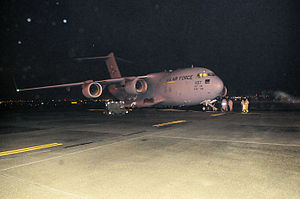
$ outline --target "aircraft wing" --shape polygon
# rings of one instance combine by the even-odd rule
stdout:
[[[135,77],[125,77],[113,79],[100,80],[96,81],[90,80],[80,82],[70,83],[63,84],[51,85],[38,87],[26,88],[20,88],[22,89],[17,88],[16,91],[18,92],[25,91],[36,90],[52,88],[70,87],[79,86],[86,84],[92,83],[94,82],[99,83],[104,86],[111,84],[115,84],[120,83],[128,79],[130,79],[129,80],[138,78],[140,79],[144,79],[148,77],[146,76],[139,76]]]
[[[120,83],[126,80],[142,79],[145,79],[149,77],[146,75],[144,76],[137,76],[125,77],[112,79],[100,80],[94,82],[100,83],[100,84],[105,86],[106,85]]]
[[[126,79],[124,78],[118,78],[114,79],[110,79],[102,80],[94,81],[98,83],[99,83],[104,86],[111,84],[115,84],[120,83]]]
[[[38,87],[26,88],[18,89],[18,88],[16,89],[18,93],[19,92],[24,91],[37,90],[51,88],[67,87],[79,86],[84,84],[87,82],[78,82],[76,83],[72,83],[60,84],[56,85],[44,86]]]

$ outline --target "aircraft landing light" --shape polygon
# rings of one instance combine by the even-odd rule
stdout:
[[[179,121],[175,121],[164,123],[153,125],[151,126],[155,127],[159,127],[173,124],[184,123],[187,121],[185,120],[177,120]]]
[[[20,153],[36,150],[48,148],[57,146],[64,145],[61,143],[52,143],[48,144],[41,145],[30,147],[24,148],[13,150],[8,151],[0,152],[0,157],[3,156],[15,154]]]
[[[212,117],[223,115],[226,113],[219,113],[217,114],[212,114],[209,116],[214,116]]]

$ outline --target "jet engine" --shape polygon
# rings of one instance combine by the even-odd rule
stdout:
[[[142,93],[145,93],[147,91],[148,87],[148,86],[147,82],[143,79],[135,79],[130,81],[129,81],[125,83],[125,91],[130,94],[134,95]]]
[[[86,83],[82,85],[82,91],[83,95],[87,98],[97,98],[102,94],[102,90],[103,90],[101,85],[99,83],[95,82],[89,82],[91,83]]]
[[[223,97],[227,97],[226,96],[228,92],[227,86],[226,88],[225,85],[221,93],[222,98]]]

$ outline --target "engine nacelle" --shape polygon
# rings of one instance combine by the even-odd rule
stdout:
[[[99,83],[95,82],[89,82],[91,83],[86,83],[82,85],[82,91],[83,95],[87,98],[96,98],[100,97],[101,93],[102,95],[102,90],[103,90],[101,85]]]
[[[129,81],[125,83],[125,91],[130,94],[134,95],[142,93],[145,93],[147,91],[148,87],[148,86],[147,82],[143,79],[135,79],[130,81]]]

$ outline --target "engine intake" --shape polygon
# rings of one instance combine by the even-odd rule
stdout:
[[[95,82],[89,82],[91,83],[86,83],[82,85],[82,91],[83,95],[87,98],[97,98],[101,96],[102,92],[102,87],[99,83]]]
[[[146,92],[148,88],[148,84],[147,83],[144,79],[136,79],[126,82],[125,87],[125,91],[130,94],[135,94],[133,95],[137,94],[144,93]]]

